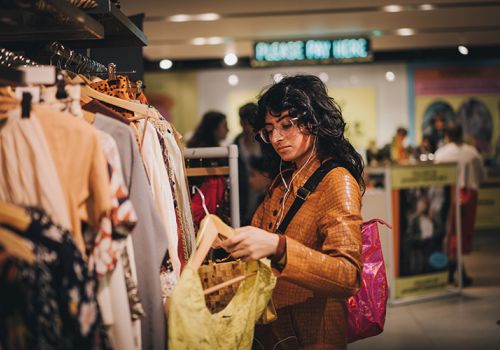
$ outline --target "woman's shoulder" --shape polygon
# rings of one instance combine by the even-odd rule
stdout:
[[[323,189],[334,188],[345,188],[352,191],[360,192],[360,187],[358,183],[354,177],[349,171],[349,170],[342,166],[338,166],[330,171],[325,177],[321,184]]]

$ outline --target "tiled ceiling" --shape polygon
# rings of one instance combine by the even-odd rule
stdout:
[[[177,1],[155,0],[121,0],[121,9],[128,15],[145,13],[144,29],[150,43],[144,50],[145,56],[152,60],[168,58],[176,60],[222,58],[227,52],[233,52],[242,57],[252,56],[254,41],[276,39],[298,39],[336,37],[359,35],[371,37],[373,51],[384,51],[451,47],[459,45],[478,46],[500,44],[500,0],[488,1],[433,0],[429,2],[414,0],[389,1],[383,0],[263,0],[242,1],[238,0],[189,0]],[[402,28],[409,28],[414,32],[406,37],[397,30]],[[171,20],[188,20],[181,22]],[[173,17],[177,15],[190,15]]]

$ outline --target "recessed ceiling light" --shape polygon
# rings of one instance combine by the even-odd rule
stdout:
[[[238,57],[233,53],[229,53],[225,55],[224,59],[224,63],[229,66],[231,66],[235,65],[238,61]]]
[[[187,14],[180,14],[174,15],[167,17],[167,20],[173,22],[178,22],[199,21],[214,21],[219,20],[221,16],[219,14],[215,13],[205,13],[201,14],[195,14],[191,15]]]
[[[393,82],[395,79],[395,75],[392,71],[388,71],[385,73],[385,77],[388,82]]]
[[[399,12],[403,11],[403,6],[399,5],[387,5],[382,7],[382,10],[386,12]]]
[[[459,45],[458,47],[458,51],[463,55],[468,55],[469,51],[467,47],[463,45]]]
[[[224,42],[224,38],[220,37],[208,37],[207,40],[206,44],[211,45],[216,45],[223,44]]]
[[[175,22],[186,22],[191,20],[192,19],[191,15],[183,14],[179,14],[175,15],[168,17],[168,21]]]
[[[207,43],[207,38],[200,37],[196,37],[198,38],[195,38],[191,40],[191,44],[196,45],[206,45]]]
[[[415,34],[415,30],[410,28],[400,28],[396,30],[396,34],[402,36],[411,36]]]
[[[234,86],[238,85],[239,81],[239,77],[235,74],[232,74],[228,77],[228,81],[229,85]]]
[[[164,59],[159,62],[159,64],[160,68],[166,70],[170,69],[173,65],[173,62],[171,60],[167,59]]]
[[[206,21],[215,21],[220,19],[220,15],[216,13],[202,13],[204,14],[193,15],[193,20]]]
[[[435,6],[431,4],[421,4],[419,7],[420,10],[425,11],[430,11],[435,9]]]
[[[372,33],[373,36],[378,37],[383,35],[383,32],[380,30],[373,30]]]

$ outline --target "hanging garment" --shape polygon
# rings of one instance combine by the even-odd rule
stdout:
[[[176,288],[170,299],[169,310],[169,349],[219,349],[223,350],[242,349],[251,349],[255,324],[265,309],[270,299],[276,280],[267,260],[251,262],[247,264],[247,274],[257,270],[257,274],[244,280],[230,303],[221,311],[215,314],[210,313],[205,303],[205,297],[198,272],[187,265],[183,272]]]
[[[64,112],[59,112],[49,107],[37,105],[33,107],[38,116],[48,141],[49,147],[51,151],[65,196],[71,219],[71,227],[75,242],[85,256],[85,246],[81,228],[82,222],[88,222],[92,228],[97,229],[103,217],[110,209],[110,198],[109,179],[105,157],[102,150],[100,140],[96,130],[84,121]]]
[[[68,231],[62,229],[54,224],[50,218],[40,209],[28,208],[32,221],[26,232],[16,232],[21,236],[32,241],[36,255],[36,262],[32,265],[16,262],[2,262],[0,297],[5,308],[0,308],[0,320],[2,332],[6,329],[9,336],[0,338],[13,342],[15,346],[5,346],[5,349],[16,349],[24,347],[28,349],[64,348],[89,349],[109,348],[106,335],[100,323],[100,316],[96,300],[97,283],[93,272],[88,269],[86,263]]]
[[[31,112],[30,118],[21,118],[21,107],[7,112],[7,117],[0,128],[0,200],[23,206],[34,206],[42,208],[51,216],[56,223],[66,228],[71,228],[70,217],[52,153],[41,123],[35,112]]]
[[[91,100],[89,103],[85,104],[82,108],[87,111],[90,112],[103,114],[114,119],[115,119],[128,125],[128,124],[132,123],[129,120],[97,100]]]
[[[163,157],[157,134],[153,126],[145,121],[141,120],[138,128],[141,135],[144,135],[141,153],[143,156],[144,164],[150,181],[154,201],[166,228],[166,232],[168,240],[168,253],[176,276],[180,276],[180,262],[178,254],[178,241],[176,217],[172,192],[168,178],[168,174],[164,164]]]
[[[104,131],[112,136],[117,143],[124,179],[129,192],[129,197],[136,211],[138,221],[131,235],[132,237],[135,262],[138,271],[137,276],[139,293],[146,315],[141,319],[142,349],[164,349],[166,345],[166,323],[160,288],[159,271],[168,245],[164,226],[155,206],[141,156],[134,136],[129,128],[124,124],[102,114],[97,114],[93,125],[98,129]]]
[[[193,252],[195,244],[195,235],[194,226],[191,208],[190,196],[186,179],[184,159],[182,152],[175,135],[176,131],[169,122],[163,119],[150,119],[150,121],[160,135],[159,139],[162,147],[164,159],[169,175],[175,198],[176,212],[180,229],[182,247],[179,246],[179,252],[182,248],[183,262],[184,266]]]

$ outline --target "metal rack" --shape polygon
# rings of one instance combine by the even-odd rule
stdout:
[[[184,157],[188,159],[220,158],[228,158],[229,162],[229,176],[231,189],[230,194],[230,208],[232,225],[235,229],[240,226],[239,190],[238,181],[238,148],[235,144],[225,147],[190,148],[184,149]]]

